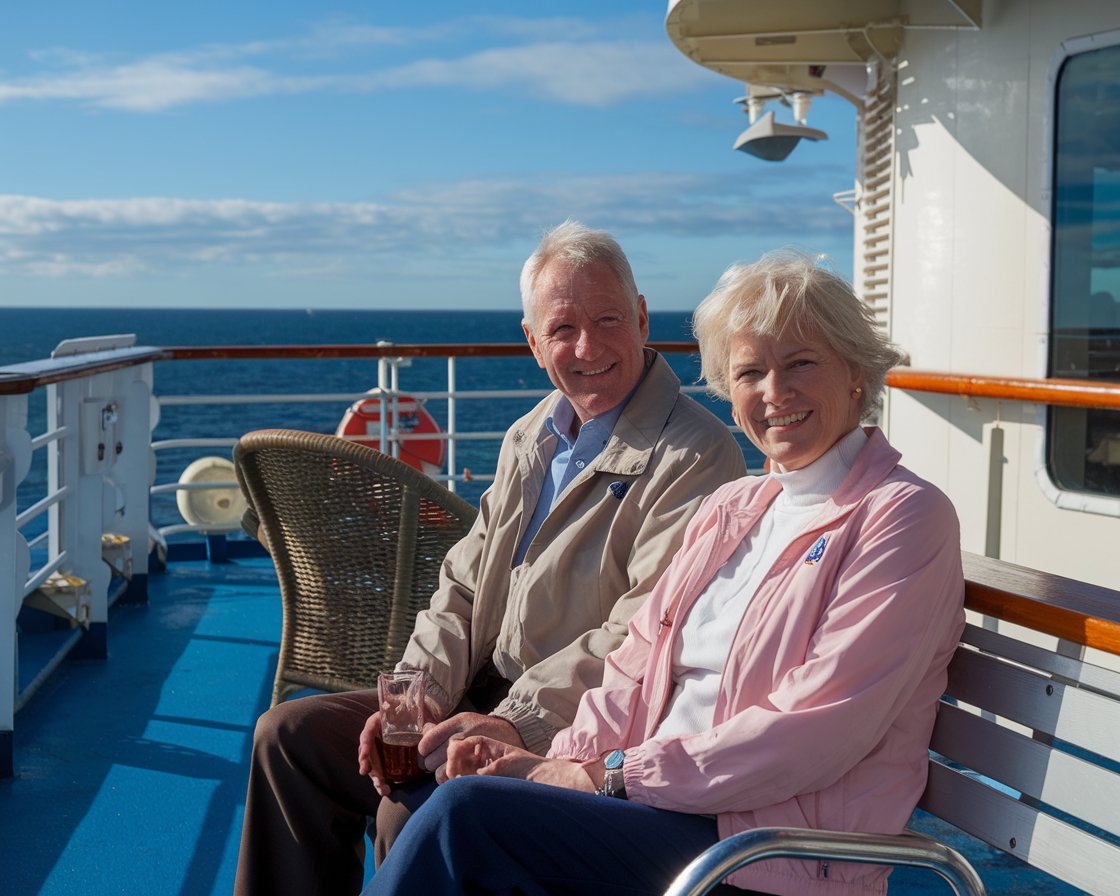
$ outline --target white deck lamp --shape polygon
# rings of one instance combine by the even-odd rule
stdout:
[[[826,132],[801,125],[788,125],[775,121],[774,111],[768,111],[738,136],[732,147],[767,161],[780,161],[785,159],[803,138],[815,141],[828,139]]]

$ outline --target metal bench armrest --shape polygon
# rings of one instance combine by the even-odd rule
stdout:
[[[665,896],[702,896],[729,874],[741,867],[759,860],[777,858],[824,859],[839,861],[919,867],[934,871],[947,881],[957,896],[987,896],[984,884],[971,864],[958,852],[934,839],[916,834],[884,835],[804,829],[758,828],[732,836],[712,846],[690,863],[665,892]]]

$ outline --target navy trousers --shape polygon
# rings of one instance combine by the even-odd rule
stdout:
[[[459,778],[437,787],[434,794],[409,821],[362,896],[438,896],[458,894],[499,894],[527,896],[566,894],[646,896],[660,895],[690,861],[719,839],[714,818],[655,809],[641,804],[515,779],[479,776]],[[744,894],[743,890],[723,885],[713,892]]]

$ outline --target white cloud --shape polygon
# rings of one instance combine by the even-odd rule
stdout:
[[[437,87],[523,93],[568,105],[599,106],[691,90],[713,76],[686,62],[666,41],[621,41],[592,39],[609,28],[609,23],[592,24],[568,19],[520,19],[479,17],[447,22],[423,29],[385,28],[350,22],[327,22],[296,39],[205,45],[179,52],[124,59],[64,48],[49,48],[28,54],[38,72],[0,82],[0,104],[19,102],[74,102],[92,107],[143,113],[157,112],[188,104],[226,102],[280,94],[328,92],[366,92]],[[426,54],[405,62],[380,60],[378,50],[392,46],[396,57],[408,47]],[[451,49],[462,45],[466,33],[472,45],[495,45],[464,55]],[[433,53],[439,43],[455,38],[442,56]]]
[[[106,108],[143,112],[153,112],[192,102],[239,99],[279,92],[282,82],[265,72],[250,67],[204,70],[152,58],[135,64],[106,68],[94,68],[71,74],[14,84],[0,84],[0,102],[19,100],[75,100]]]
[[[70,275],[125,277],[144,272],[171,275],[197,267],[264,266],[264,275],[297,276],[299,271],[323,269],[360,271],[374,259],[481,253],[531,239],[546,227],[571,216],[623,233],[688,238],[766,237],[770,241],[835,242],[837,235],[851,231],[847,213],[829,203],[806,177],[799,193],[785,185],[780,203],[774,200],[775,187],[740,177],[645,173],[622,176],[560,176],[468,180],[398,193],[377,202],[265,202],[237,199],[193,200],[160,197],[64,201],[0,194],[0,276],[58,277]]]
[[[421,60],[371,77],[371,86],[417,87],[421,86],[468,87],[475,89],[508,89],[529,93],[567,104],[585,106],[607,106],[637,98],[646,98],[686,92],[711,78],[700,69],[689,65],[670,48],[662,44],[635,42],[602,42],[596,43],[550,42],[511,48],[492,49],[451,60]]]
[[[622,20],[592,22],[571,17],[527,18],[491,16],[470,16],[430,23],[421,27],[389,27],[368,25],[358,21],[338,19],[316,24],[308,36],[285,42],[272,42],[267,46],[307,52],[337,53],[342,51],[381,46],[431,46],[434,42],[451,41],[455,42],[512,38],[528,41],[551,41],[559,34],[565,34],[569,40],[593,40],[619,31],[625,26]]]

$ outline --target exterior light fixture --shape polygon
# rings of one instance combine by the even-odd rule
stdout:
[[[823,131],[800,125],[788,125],[775,121],[774,112],[770,111],[763,115],[746,130],[742,132],[733,144],[733,148],[768,161],[783,161],[803,138],[816,141],[828,139],[827,134]]]

